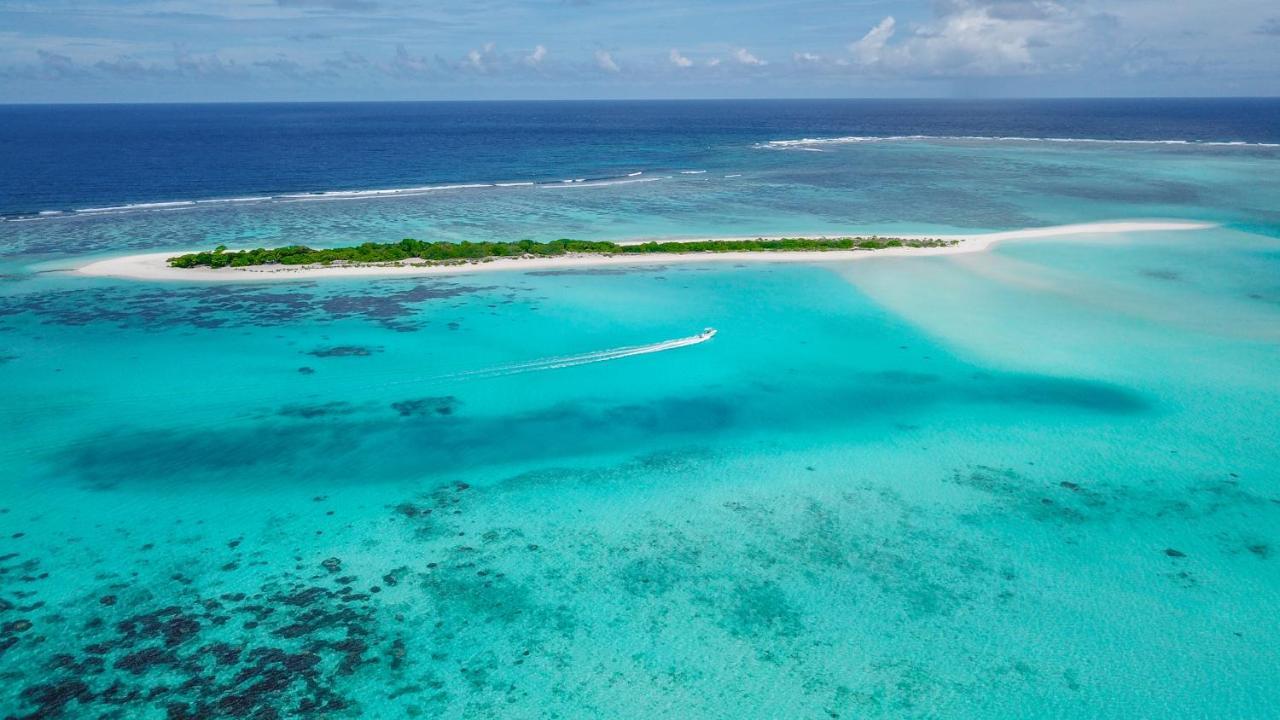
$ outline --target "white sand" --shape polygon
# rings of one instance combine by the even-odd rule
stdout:
[[[189,251],[137,254],[96,261],[75,269],[81,275],[160,281],[243,281],[366,277],[454,275],[477,272],[542,270],[606,266],[630,266],[698,262],[828,262],[890,257],[947,255],[985,251],[997,243],[1014,240],[1087,234],[1094,235],[1203,229],[1214,225],[1200,222],[1148,220],[1088,223],[973,235],[945,235],[927,236],[960,241],[954,246],[917,248],[901,247],[877,250],[785,251],[624,255],[568,255],[545,258],[501,258],[450,265],[414,265],[412,261],[372,265],[290,266],[256,266],[241,268],[175,268],[168,266],[166,259]],[[758,236],[695,238],[683,241],[714,241],[755,240]],[[765,239],[809,237],[857,237],[860,232],[837,236],[773,235]],[[618,244],[640,243],[648,240],[629,240]],[[925,236],[891,235],[905,239]]]

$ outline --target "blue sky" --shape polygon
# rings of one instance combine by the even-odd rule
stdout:
[[[749,0],[742,2],[652,0],[440,0],[0,0],[0,102],[755,97],[872,97],[1280,95],[1280,3],[1275,0]]]

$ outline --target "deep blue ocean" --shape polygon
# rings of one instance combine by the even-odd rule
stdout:
[[[0,603],[0,718],[185,720],[402,718],[610,720],[1272,718],[1280,706],[1280,100],[1064,100],[101,106],[0,108]],[[533,268],[523,260],[377,276],[237,271],[163,275],[166,256],[194,250],[421,240],[612,239],[841,234],[979,234],[1012,231],[985,251],[943,254],[704,255]],[[94,275],[84,269],[153,254],[160,276]]]
[[[773,140],[806,137],[863,136],[1002,137],[1280,143],[1280,99],[1094,99],[1090,100],[825,100],[586,102],[473,102],[0,106],[0,216],[143,203],[341,190],[388,189],[440,184],[614,177],[637,171],[658,172],[719,166],[739,148]]]

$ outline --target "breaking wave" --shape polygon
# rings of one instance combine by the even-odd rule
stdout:
[[[816,146],[829,145],[915,141],[972,141],[1026,143],[1148,145],[1280,148],[1280,143],[1170,139],[1163,140],[1149,139],[1116,139],[1082,138],[1003,136],[935,135],[895,135],[891,136],[843,136],[823,138],[809,138],[778,140],[756,143],[753,147],[761,149],[789,149],[816,150]]]
[[[420,196],[440,192],[485,189],[583,187],[598,187],[641,182],[651,182],[666,178],[660,175],[642,176],[644,171],[634,171],[624,175],[576,178],[560,181],[519,181],[443,184],[399,188],[302,192],[238,197],[130,203],[64,210],[47,210],[36,212],[19,212],[0,215],[4,221],[15,222],[128,213],[178,211],[210,206],[228,205],[299,202],[325,200],[331,201]]]

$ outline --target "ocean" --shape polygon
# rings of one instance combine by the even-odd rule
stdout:
[[[1215,100],[460,103],[0,107],[0,717],[886,718],[1270,717],[1280,700],[1280,252],[1280,100]],[[410,277],[224,283],[132,281],[69,273],[90,260],[141,252],[421,240],[613,239],[840,233],[970,233],[1144,218],[1208,222],[1199,230],[1090,233],[1005,242],[984,253],[804,264],[697,262]]]

